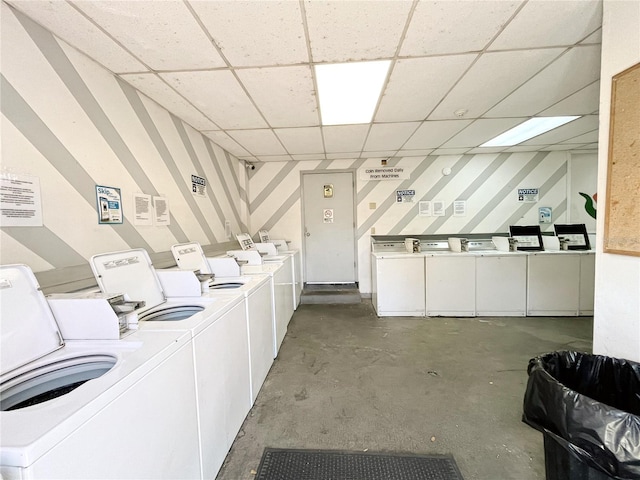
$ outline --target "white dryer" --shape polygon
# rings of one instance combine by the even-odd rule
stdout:
[[[189,337],[182,332],[136,332],[118,340],[65,341],[31,270],[25,265],[0,266],[1,351],[0,394],[1,407],[0,472],[4,479],[81,479],[93,477],[112,478],[196,478],[200,475],[194,378],[183,373],[194,369]],[[157,455],[159,451],[172,451],[170,456]]]

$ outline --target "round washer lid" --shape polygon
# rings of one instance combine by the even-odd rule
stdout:
[[[0,310],[1,314],[0,331],[1,338],[0,351],[0,373],[4,374],[61,348],[64,344],[57,325],[44,294],[40,291],[38,283],[31,269],[25,265],[8,265],[0,267]]]
[[[133,301],[145,301],[146,305],[142,311],[152,308],[165,302],[166,300],[161,284],[146,250],[142,249],[135,249],[126,251],[99,254],[92,257],[90,264],[102,293],[119,294],[126,294]]]

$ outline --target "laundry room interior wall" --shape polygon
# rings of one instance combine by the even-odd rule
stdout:
[[[593,353],[640,361],[640,256],[633,256],[607,253],[603,252],[605,215],[598,215],[598,229],[596,251],[596,276]],[[598,176],[599,211],[606,212],[606,191],[609,156],[609,133],[612,77],[617,74],[640,62],[640,1],[605,1],[603,5],[603,23],[600,110],[599,153]]]
[[[42,286],[52,291],[70,291],[93,279],[87,260],[94,254],[144,247],[158,267],[174,262],[168,249],[175,243],[199,241],[207,252],[227,249],[231,244],[225,233],[225,221],[234,233],[247,230],[246,173],[240,162],[200,133],[26,17],[14,11],[2,3],[2,159],[1,174],[6,175],[29,175],[39,179],[43,213],[43,227],[1,227],[1,263],[25,263],[35,271]],[[133,197],[135,193],[166,197],[170,211],[170,226],[141,226],[134,223]],[[96,185],[121,188],[124,224],[98,224]],[[191,174],[207,178],[206,197],[196,196],[191,191]]]
[[[580,188],[595,194],[596,184],[597,157],[595,153],[572,156],[570,152],[558,151],[390,158],[386,167],[402,168],[411,177],[406,180],[367,181],[360,178],[361,171],[381,166],[381,159],[289,162],[271,162],[260,164],[256,170],[249,172],[249,201],[251,234],[263,229],[269,230],[272,238],[289,240],[293,248],[301,249],[302,242],[300,182],[301,172],[328,169],[353,169],[358,171],[356,183],[358,258],[358,274],[361,293],[371,293],[370,262],[370,235],[399,235],[481,233],[507,232],[511,224],[527,225],[538,224],[538,207],[551,207],[553,212],[552,223],[586,223],[590,232],[595,232],[595,221],[584,212],[584,199],[573,189]],[[418,209],[420,200],[429,201],[443,201],[447,207],[444,217],[419,216]],[[535,203],[521,203],[517,197],[517,188],[539,188],[539,201]],[[396,190],[415,190],[414,203],[396,203]],[[465,216],[453,216],[453,202],[457,200],[467,200],[467,210]],[[553,231],[553,224],[543,226],[543,231]],[[442,174],[445,168],[452,169],[449,175]]]

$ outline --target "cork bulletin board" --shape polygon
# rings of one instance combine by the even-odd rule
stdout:
[[[628,69],[614,76],[612,80],[611,112],[607,182],[607,193],[605,217],[604,252],[640,256],[640,63]]]

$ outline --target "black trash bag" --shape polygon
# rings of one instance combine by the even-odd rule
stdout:
[[[531,359],[528,366],[529,377],[524,399],[523,421],[534,428],[550,436],[561,446],[590,467],[617,479],[640,479],[640,364],[632,361],[576,352],[563,351],[551,353]]]

